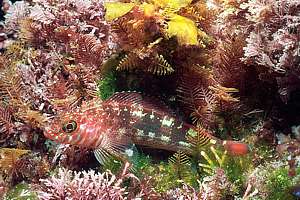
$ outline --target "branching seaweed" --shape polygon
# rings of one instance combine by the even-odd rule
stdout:
[[[11,129],[14,125],[12,120],[12,116],[10,110],[7,106],[0,106],[0,126],[1,140],[4,139],[6,134],[10,134],[11,130]]]
[[[189,80],[188,77],[185,77],[177,89],[178,93],[179,101],[183,103],[184,104],[191,114],[190,115],[192,119],[193,123],[198,124],[198,123],[205,126],[205,127],[209,127],[214,120],[214,112],[216,108],[217,104],[216,96],[212,91],[207,88],[205,88],[205,85],[200,83],[196,84],[196,85],[192,83],[198,79],[193,80]]]
[[[7,148],[1,148],[0,151],[0,170],[1,174],[10,175],[11,175],[12,171],[14,168],[17,161],[21,156],[30,152],[30,150],[15,149]]]
[[[16,68],[7,66],[0,71],[0,90],[1,100],[9,103],[9,102],[13,104],[22,105],[23,98],[22,97],[23,88],[24,88],[22,84],[22,80],[20,76],[16,70]]]
[[[125,55],[125,56],[120,62],[116,69],[119,70],[128,70],[139,69],[142,71],[150,72],[150,73],[158,75],[165,75],[170,74],[175,71],[174,70],[164,57],[161,55],[156,54],[150,57],[144,58],[146,59],[141,59],[137,54],[131,53],[127,55]],[[148,67],[144,67],[145,63],[148,63]]]
[[[191,165],[191,162],[188,156],[183,153],[184,152],[179,151],[178,152],[173,155],[173,156],[169,158],[169,163],[173,166],[174,170],[176,173],[179,179],[181,179],[185,177],[186,175],[185,173],[188,171],[184,170],[188,167],[187,166]]]

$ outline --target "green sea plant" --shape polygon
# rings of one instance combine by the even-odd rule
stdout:
[[[216,172],[216,170],[221,169],[224,171],[229,182],[231,182],[234,186],[236,193],[241,193],[242,188],[246,181],[246,174],[254,168],[252,161],[252,155],[236,156],[229,155],[227,152],[221,149],[216,149],[213,145],[200,151],[201,156],[199,162],[198,160],[198,165],[201,171],[205,173],[205,176],[203,173],[202,178],[206,177],[208,175],[213,176]]]
[[[291,200],[295,198],[290,194],[289,193],[289,187],[290,189],[292,185],[293,187],[293,178],[288,176],[288,169],[284,167],[279,167],[281,168],[276,169],[269,174],[266,181],[266,185],[268,192],[268,196],[267,198],[271,200],[272,199],[277,200],[284,199]]]
[[[282,161],[270,161],[270,162],[257,166],[253,171],[248,174],[248,179],[247,183],[252,189],[247,192],[254,191],[253,196],[254,199],[265,199],[269,200],[273,199],[276,200],[285,199],[292,200],[297,199],[292,193],[292,187],[299,185],[299,174],[300,170],[298,167],[296,170],[296,175],[293,177],[289,176],[288,167],[286,163]]]
[[[97,93],[103,101],[107,99],[118,90],[117,87],[116,67],[117,66],[119,62],[119,57],[116,55],[114,55],[104,62],[102,66],[101,75],[98,81],[97,82]]]
[[[168,162],[162,161],[159,163],[155,163],[150,157],[137,152],[134,155],[130,160],[132,166],[130,168],[133,174],[134,174],[141,179],[145,179],[150,178],[154,188],[158,192],[165,192],[180,185],[185,184],[189,185],[196,188],[198,184],[197,180],[198,176],[196,169],[193,165],[189,157],[184,154],[184,153],[179,151],[169,158]],[[109,170],[116,174],[122,169],[124,163],[112,157],[100,168],[103,170]]]
[[[102,79],[98,81],[97,86],[98,84],[98,94],[102,100],[106,100],[107,99],[113,94],[116,92],[116,78],[114,72],[111,71],[111,72],[106,73]]]
[[[39,199],[36,193],[29,187],[31,186],[26,183],[24,182],[25,183],[20,183],[15,186],[10,190],[7,193],[4,198],[4,200],[37,200]]]
[[[182,152],[180,151],[179,151],[173,155],[173,156],[169,158],[169,165],[170,165],[175,176],[177,177],[178,181],[179,183],[180,181],[180,180],[186,184],[190,185],[195,187],[197,184],[198,173],[190,158]]]
[[[236,187],[236,189],[240,191],[243,187],[245,183],[247,178],[246,175],[249,171],[253,170],[254,167],[252,161],[251,156],[247,155],[246,156],[238,157],[230,157],[226,162],[224,169],[227,176],[230,182],[234,184]]]
[[[204,150],[200,151],[200,155],[204,158],[203,162],[199,162],[199,166],[203,169],[204,172],[210,175],[212,175],[218,167],[219,168],[224,168],[225,166],[225,160],[228,155],[226,155],[227,151],[223,152],[219,151],[215,148],[216,147],[210,146],[210,148],[206,148],[209,150]],[[209,153],[205,153],[208,152],[209,151]]]
[[[144,172],[152,177],[152,182],[154,186],[154,188],[157,192],[162,193],[167,192],[168,190],[176,188],[180,186],[181,186],[186,180],[190,186],[194,185],[196,183],[197,186],[197,173],[191,167],[191,166],[186,165],[186,168],[181,168],[180,171],[181,175],[185,174],[185,176],[178,177],[178,168],[176,169],[172,163],[161,162],[158,164],[153,164],[145,168]]]
[[[110,157],[107,161],[107,163],[106,161],[102,167],[101,165],[101,168],[103,171],[108,170],[115,174],[119,172],[122,168],[123,164],[121,161],[116,158],[112,157]]]
[[[150,174],[144,174],[144,172],[149,166],[153,165],[153,160],[149,155],[145,155],[142,153],[140,153],[136,150],[135,149],[134,156],[129,160],[131,161],[133,165],[132,169],[133,169],[135,175],[139,177],[143,177],[143,175],[147,175],[148,176]]]

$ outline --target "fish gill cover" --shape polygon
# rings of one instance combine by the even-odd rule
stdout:
[[[1,11],[4,15],[0,28],[0,199],[158,199],[192,199],[211,200],[234,199],[248,200],[253,199],[266,199],[275,200],[300,198],[300,114],[300,2],[296,0],[125,0],[26,0],[13,2],[3,0]]]

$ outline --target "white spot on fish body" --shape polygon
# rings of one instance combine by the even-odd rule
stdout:
[[[118,111],[119,109],[118,103],[117,105],[114,105],[112,109],[115,111]]]
[[[179,141],[179,145],[187,147],[191,147],[191,144],[188,143],[183,141]]]
[[[150,116],[150,119],[154,119],[155,116],[153,110],[152,111],[152,112]]]
[[[147,113],[143,113],[143,108],[139,108],[138,110],[134,110],[132,113],[132,116],[136,116],[141,118],[147,115]]]
[[[140,136],[144,136],[144,131],[140,129],[137,129],[137,135]]]
[[[174,119],[175,118],[169,118],[168,116],[164,116],[164,117],[161,123],[162,123],[162,126],[166,126],[171,127],[173,125]]]
[[[124,134],[126,133],[126,129],[125,128],[121,128],[118,130],[119,134],[125,135]]]
[[[177,129],[181,129],[183,124],[182,122],[177,128]]]
[[[162,141],[166,142],[170,142],[171,140],[169,136],[162,135],[160,138]]]
[[[118,116],[120,113],[120,109],[118,104],[114,105],[113,104],[113,109],[112,107],[113,111],[118,111],[117,114]]]
[[[155,133],[153,132],[149,132],[148,135],[150,138],[154,138],[155,137]]]

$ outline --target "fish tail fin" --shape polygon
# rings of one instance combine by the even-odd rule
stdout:
[[[222,142],[222,144],[225,149],[230,155],[239,156],[245,155],[249,153],[250,152],[250,148],[248,144],[241,142],[229,140],[226,140]]]

